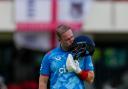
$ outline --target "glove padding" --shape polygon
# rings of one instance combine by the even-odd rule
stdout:
[[[78,74],[79,73],[82,71],[80,67],[79,66],[79,62],[76,60],[74,60],[72,54],[68,54],[67,60],[66,63],[66,67],[69,73],[70,72],[74,72]]]

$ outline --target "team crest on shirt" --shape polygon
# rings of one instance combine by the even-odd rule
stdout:
[[[56,60],[60,61],[61,59],[61,57],[60,56],[56,56],[55,59]]]

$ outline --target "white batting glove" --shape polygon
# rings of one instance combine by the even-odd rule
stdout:
[[[72,54],[68,54],[67,60],[66,63],[66,67],[69,73],[70,72],[74,72],[78,74],[79,73],[82,71],[80,67],[79,66],[79,62],[76,60],[74,60]]]

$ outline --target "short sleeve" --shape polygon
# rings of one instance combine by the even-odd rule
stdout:
[[[40,67],[40,74],[43,75],[49,76],[50,74],[50,67],[49,54],[46,54],[43,59]]]
[[[94,67],[92,61],[92,57],[90,56],[86,56],[84,61],[85,67],[84,69],[87,70],[93,71],[94,69]]]

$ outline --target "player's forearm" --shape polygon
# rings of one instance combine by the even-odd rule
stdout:
[[[39,80],[39,89],[47,89],[48,78],[44,76],[40,75]]]
[[[47,89],[47,85],[43,83],[39,83],[39,89]]]
[[[89,71],[88,74],[87,79],[86,77],[86,82],[90,83],[89,84],[93,83],[94,79],[94,72],[93,71]]]
[[[89,79],[91,80],[86,80],[87,83],[92,84],[94,80],[95,79]]]

